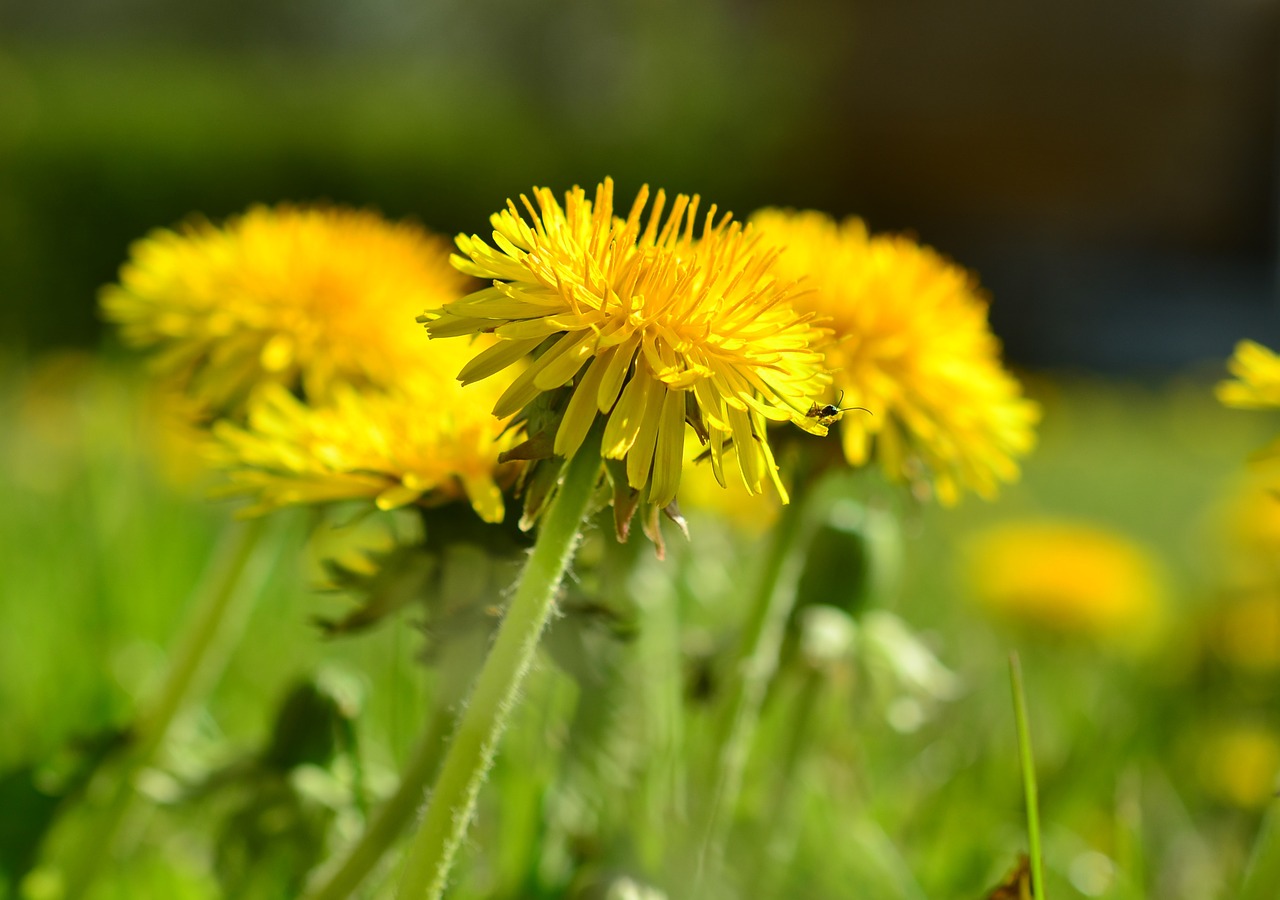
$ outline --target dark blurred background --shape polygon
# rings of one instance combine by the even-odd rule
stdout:
[[[401,0],[236,0],[177,4],[160,0],[5,0],[0,21],[0,346],[24,353],[99,342],[95,290],[113,278],[131,240],[197,212],[217,219],[257,202],[325,200],[408,215],[439,231],[485,231],[485,216],[534,183],[561,189],[612,174],[627,196],[642,182],[702,195],[743,216],[763,204],[863,215],[876,230],[909,230],[978,272],[994,296],[993,320],[1013,363],[1156,374],[1227,354],[1237,337],[1275,338],[1280,204],[1280,2],[1270,0],[1082,0],[1060,4],[994,0],[789,0],[638,0],[618,4],[587,0],[452,0],[426,4]]]

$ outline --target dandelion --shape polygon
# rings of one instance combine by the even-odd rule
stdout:
[[[825,352],[842,406],[867,407],[873,414],[845,414],[839,419],[843,449],[849,464],[861,466],[874,454],[890,479],[932,484],[940,501],[951,506],[967,488],[989,499],[1001,483],[1018,478],[1017,458],[1032,449],[1039,407],[1023,397],[1019,382],[1000,365],[1000,345],[988,327],[987,304],[973,276],[926,247],[900,236],[869,236],[863,222],[852,218],[839,223],[820,213],[761,210],[750,219],[766,239],[785,249],[777,265],[785,277],[807,277],[808,291],[796,296],[797,307],[830,322],[836,336]]]
[[[1212,648],[1218,657],[1236,668],[1263,675],[1271,674],[1280,669],[1280,593],[1274,586],[1257,588],[1239,596],[1234,596],[1214,609],[1209,620],[1208,637]]]
[[[500,522],[505,511],[500,485],[512,481],[513,467],[498,465],[498,454],[512,442],[503,435],[504,424],[486,410],[497,392],[463,388],[448,375],[420,370],[393,391],[360,390],[348,385],[335,386],[331,402],[317,407],[301,402],[280,384],[265,385],[250,401],[246,426],[221,419],[213,428],[212,462],[230,472],[229,492],[254,496],[257,502],[245,512],[251,516],[292,504],[313,504],[368,498],[384,511],[411,504],[436,505],[465,499],[485,521]]]
[[[1246,809],[1261,809],[1274,800],[1278,775],[1280,771],[1280,739],[1273,730],[1259,723],[1246,721],[1219,725],[1198,737],[1198,777],[1205,791],[1220,802]]]
[[[1280,560],[1280,472],[1273,466],[1255,468],[1249,476],[1238,479],[1221,499],[1215,512],[1218,523],[1233,552],[1268,561]]]
[[[1237,668],[1263,674],[1280,670],[1280,482],[1274,465],[1259,466],[1233,483],[1215,503],[1208,518],[1209,532],[1220,547],[1221,557],[1214,570],[1218,574],[1220,599],[1206,615],[1204,636],[1217,657]]]
[[[1228,370],[1236,379],[1220,382],[1215,391],[1220,401],[1227,406],[1246,409],[1271,408],[1280,406],[1280,356],[1256,342],[1246,340],[1238,343],[1233,356],[1228,363]]]
[[[378,388],[397,383],[406,367],[420,367],[425,344],[411,322],[417,314],[465,292],[467,280],[448,265],[445,241],[409,223],[392,224],[370,212],[337,208],[255,207],[221,227],[196,219],[177,230],[157,230],[133,246],[130,260],[121,268],[120,283],[103,290],[102,307],[130,345],[156,350],[155,367],[210,407],[211,412],[238,415],[253,386],[265,381],[302,390],[308,399],[323,403],[339,383]]]
[[[1140,545],[1120,534],[1089,524],[1055,520],[1026,520],[1005,522],[975,536],[968,547],[967,578],[974,600],[993,617],[1051,634],[1135,646],[1154,633],[1161,622],[1165,605],[1165,580],[1158,562]]]
[[[467,384],[492,376],[532,353],[538,358],[508,384],[492,411],[501,418],[518,413],[542,394],[569,386],[568,399],[554,428],[553,453],[572,458],[598,417],[605,417],[601,456],[625,461],[626,483],[658,508],[676,499],[683,462],[687,423],[709,447],[712,468],[721,486],[729,474],[757,493],[766,477],[785,495],[766,436],[766,423],[789,421],[813,433],[825,434],[825,427],[805,414],[829,382],[818,345],[825,333],[791,305],[795,286],[775,273],[776,252],[762,248],[750,231],[712,207],[695,237],[699,198],[677,195],[665,217],[666,195],[659,190],[645,220],[649,191],[643,187],[625,219],[614,216],[612,180],[605,179],[591,201],[580,187],[567,192],[564,206],[544,187],[492,217],[493,247],[478,236],[459,236],[454,264],[464,272],[493,284],[422,317],[434,339],[490,331],[501,340],[464,366],[458,378]]]

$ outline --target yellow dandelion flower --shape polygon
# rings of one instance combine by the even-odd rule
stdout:
[[[870,236],[861,220],[850,218],[839,224],[822,213],[762,210],[750,218],[766,239],[785,249],[778,264],[785,277],[806,277],[809,291],[798,296],[795,305],[830,322],[836,339],[825,351],[841,405],[867,408],[871,413],[843,414],[840,423],[844,455],[853,466],[864,465],[874,449],[883,471],[893,480],[931,481],[940,501],[951,506],[967,488],[989,499],[1001,483],[1018,477],[1016,458],[1032,449],[1039,407],[1023,397],[1020,384],[1000,364],[1000,346],[988,327],[987,305],[972,275],[927,248],[901,236]]]
[[[1255,469],[1249,476],[1240,478],[1230,489],[1221,503],[1222,528],[1233,550],[1269,560],[1280,561],[1280,472],[1273,467]]]
[[[1246,722],[1222,726],[1206,735],[1200,741],[1198,757],[1198,774],[1202,787],[1212,796],[1221,802],[1248,809],[1262,808],[1274,799],[1280,767],[1280,738],[1270,729],[1260,724]]]
[[[972,538],[967,553],[966,579],[973,599],[992,616],[1005,621],[1064,636],[1096,639],[1119,645],[1137,647],[1154,635],[1162,623],[1166,589],[1161,566],[1146,549],[1123,535],[1089,524],[1052,520],[1007,521]]]
[[[1231,591],[1247,591],[1262,588],[1280,587],[1280,469],[1273,460],[1255,465],[1228,485],[1208,511],[1205,520],[1206,532],[1222,555],[1218,569],[1223,580]]]
[[[1260,590],[1229,601],[1215,610],[1210,623],[1210,638],[1214,649],[1220,658],[1239,668],[1259,673],[1273,673],[1280,669],[1280,597],[1275,588]]]
[[[1233,356],[1228,363],[1228,370],[1236,379],[1219,382],[1215,393],[1224,405],[1246,409],[1267,408],[1280,406],[1280,356],[1256,342],[1246,340],[1238,343]]]
[[[492,217],[494,247],[477,236],[459,236],[455,266],[493,284],[423,317],[432,338],[492,331],[501,342],[476,356],[458,376],[466,384],[489,377],[541,347],[539,357],[508,386],[493,410],[500,418],[518,412],[542,393],[573,385],[554,438],[554,453],[567,458],[577,451],[598,415],[605,416],[602,456],[625,461],[627,483],[638,492],[648,486],[647,502],[662,508],[675,499],[682,470],[687,421],[710,447],[713,472],[723,486],[727,456],[749,491],[758,492],[766,476],[784,493],[765,434],[768,421],[791,421],[814,433],[825,434],[826,428],[805,413],[829,382],[817,344],[826,334],[791,306],[792,285],[778,279],[773,269],[776,253],[761,248],[752,233],[711,207],[695,239],[699,198],[677,195],[665,217],[666,195],[660,190],[644,223],[649,191],[643,187],[625,219],[614,216],[612,180],[605,179],[591,201],[580,187],[567,192],[563,208],[549,189],[535,187],[532,200],[521,196],[524,212],[513,202]]]
[[[1221,555],[1214,570],[1218,577],[1220,600],[1206,616],[1204,635],[1216,655],[1232,666],[1264,674],[1280,670],[1280,479],[1274,465],[1258,467],[1238,479],[1218,500],[1208,516],[1209,533],[1220,546]]]
[[[308,398],[323,402],[337,382],[377,387],[395,384],[401,371],[423,355],[425,342],[412,322],[418,313],[462,294],[469,282],[448,264],[446,241],[409,223],[389,223],[372,212],[327,208],[256,207],[218,227],[198,219],[175,231],[159,229],[132,247],[130,260],[121,268],[120,283],[104,289],[101,301],[106,317],[119,324],[126,342],[158,351],[154,364],[217,412],[237,412],[256,384],[264,381],[302,389]]]
[[[321,406],[302,403],[280,384],[264,384],[250,400],[246,426],[223,419],[214,424],[211,462],[229,471],[231,483],[228,493],[253,495],[257,501],[245,514],[259,514],[290,504],[313,504],[361,498],[372,498],[379,509],[388,510],[414,503],[433,505],[466,499],[486,522],[502,520],[504,507],[500,485],[511,481],[512,468],[498,465],[498,454],[511,443],[502,433],[505,424],[487,412],[497,392],[462,388],[450,375],[419,371],[393,390],[377,391],[334,384],[331,401]]]

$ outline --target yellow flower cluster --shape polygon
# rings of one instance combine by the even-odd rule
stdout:
[[[103,291],[103,308],[131,343],[157,350],[156,366],[219,421],[213,423],[209,459],[230,473],[232,493],[254,495],[251,515],[286,505],[369,498],[380,508],[467,500],[486,521],[501,520],[504,506],[499,486],[511,477],[496,461],[504,446],[503,423],[488,413],[497,392],[462,388],[453,376],[471,351],[428,342],[414,323],[416,314],[462,295],[468,280],[449,265],[446,241],[408,223],[392,224],[371,213],[329,208],[256,207],[220,228],[200,221],[179,232],[159,231],[135,245],[118,284]]]
[[[118,323],[126,342],[155,351],[154,366],[217,413],[238,415],[255,385],[270,382],[301,390],[309,401],[324,402],[337,384],[383,387],[401,382],[406,368],[417,368],[428,350],[411,323],[418,313],[466,290],[467,279],[447,264],[447,241],[409,223],[391,224],[372,212],[332,208],[256,207],[220,227],[198,219],[177,230],[158,230],[134,245],[117,284],[104,289],[101,300],[106,318]]]
[[[464,272],[493,284],[423,317],[433,339],[491,331],[501,342],[477,355],[458,376],[465,383],[482,380],[537,351],[537,359],[511,382],[493,409],[497,416],[512,415],[543,393],[573,386],[554,438],[554,452],[567,458],[576,452],[599,415],[605,417],[602,456],[626,461],[627,482],[637,491],[647,489],[647,503],[662,507],[675,500],[683,463],[687,422],[708,445],[715,478],[723,486],[727,459],[749,491],[757,492],[766,477],[785,495],[766,437],[766,423],[790,421],[815,434],[825,434],[825,427],[805,413],[830,382],[818,346],[827,335],[791,305],[792,286],[776,277],[774,252],[765,249],[727,215],[718,219],[712,206],[696,236],[699,198],[677,195],[664,219],[666,195],[659,191],[645,221],[648,189],[642,189],[625,218],[614,215],[612,181],[605,179],[591,201],[580,187],[567,192],[563,207],[549,189],[540,188],[492,217],[494,247],[477,236],[459,236],[455,264]]]
[[[825,349],[840,404],[866,408],[870,413],[846,413],[839,422],[844,453],[851,466],[866,464],[873,452],[889,478],[919,483],[931,480],[940,502],[951,506],[966,488],[990,499],[1000,484],[1018,477],[1017,458],[1032,449],[1039,407],[1023,397],[1019,382],[1001,366],[999,344],[988,327],[987,304],[972,275],[929,249],[901,236],[870,236],[861,220],[852,218],[838,223],[822,213],[761,210],[750,221],[770,241],[785,248],[776,266],[782,278],[804,278],[808,291],[796,296],[795,305],[833,327],[836,340]]]
[[[745,227],[712,208],[700,215],[698,197],[642,190],[625,214],[615,213],[613,183],[606,178],[592,196],[575,187],[560,200],[543,187],[491,217],[492,239],[461,235],[450,268],[444,241],[412,225],[388,223],[371,213],[328,208],[256,207],[220,227],[198,220],[177,231],[159,230],[136,244],[118,284],[103,291],[102,307],[130,343],[155,350],[155,365],[216,419],[214,459],[232,472],[237,489],[257,495],[256,510],[367,495],[384,507],[467,498],[487,520],[501,515],[497,453],[510,445],[499,421],[521,414],[534,455],[574,456],[598,421],[604,459],[622,461],[613,471],[652,510],[670,505],[678,495],[690,429],[705,448],[715,480],[759,494],[766,479],[787,499],[768,438],[768,425],[787,422],[818,436],[842,416],[825,405],[834,400],[871,411],[842,417],[842,443],[849,463],[862,466],[874,455],[891,478],[932,485],[941,502],[954,503],[966,488],[987,496],[1018,473],[1016,458],[1030,449],[1038,410],[1002,366],[982,298],[969,274],[903,237],[871,237],[857,219],[838,224],[821,214],[762,211]],[[430,342],[408,322],[416,315],[432,338],[468,336],[471,344]],[[464,387],[502,373],[491,388]],[[469,275],[488,283],[468,295]],[[546,394],[545,415],[529,412]]]

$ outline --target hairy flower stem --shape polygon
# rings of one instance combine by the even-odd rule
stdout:
[[[95,881],[101,865],[109,860],[117,835],[136,798],[135,778],[152,763],[178,715],[222,669],[246,622],[254,600],[260,592],[278,555],[279,541],[262,539],[267,525],[261,518],[237,525],[225,537],[201,583],[204,591],[194,599],[192,613],[173,655],[170,668],[156,698],[138,716],[130,732],[130,742],[118,764],[106,769],[114,780],[108,787],[102,807],[90,814],[92,824],[85,829],[64,870],[64,900],[80,900]]]
[[[542,632],[554,606],[559,584],[580,536],[580,531],[601,467],[599,446],[601,429],[597,426],[567,463],[559,491],[545,513],[534,548],[454,734],[420,826],[412,842],[398,897],[404,900],[442,896],[452,862],[472,818],[479,790],[493,761],[496,749],[521,685],[531,665]]]
[[[803,498],[798,498],[784,509],[784,513],[772,531],[771,545],[743,631],[729,699],[718,722],[713,746],[718,749],[714,788],[700,823],[697,877],[700,884],[719,863],[768,684],[776,671],[786,624],[796,601],[796,588],[805,560],[804,549],[813,530],[805,515]]]
[[[444,748],[444,740],[454,722],[453,714],[444,709],[437,709],[414,748],[395,792],[379,807],[362,835],[337,865],[323,874],[323,881],[303,896],[307,900],[345,900],[350,897],[395,843],[419,809],[429,779],[436,774]]]

